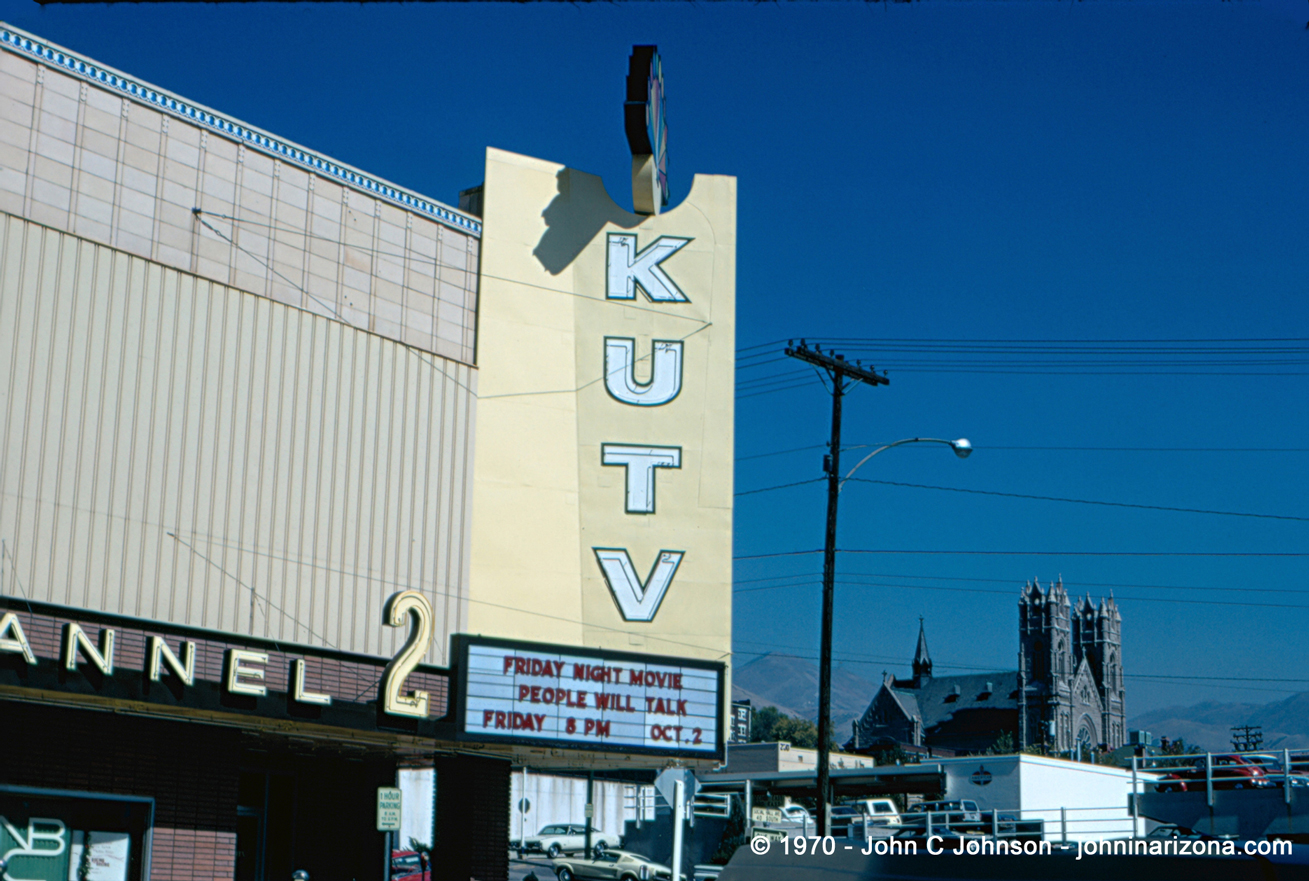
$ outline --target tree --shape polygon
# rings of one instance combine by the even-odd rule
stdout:
[[[1016,752],[1014,740],[1011,732],[1006,730],[1000,735],[992,745],[985,750],[984,755],[1007,755]]]
[[[770,706],[757,709],[752,715],[750,742],[768,742],[774,739],[772,733],[779,720],[786,717],[775,707]]]
[[[1182,738],[1178,738],[1170,742],[1167,746],[1162,748],[1162,752],[1166,755],[1173,755],[1173,756],[1186,754],[1189,749]]]
[[[775,707],[769,706],[755,711],[752,716],[750,742],[769,742],[786,741],[797,747],[813,749],[817,747],[817,727],[814,722],[784,714]],[[838,747],[833,737],[828,746],[835,751]]]
[[[776,725],[773,732],[775,740],[786,741],[797,747],[806,748],[817,748],[818,734],[816,726],[813,722],[807,720],[783,716]]]

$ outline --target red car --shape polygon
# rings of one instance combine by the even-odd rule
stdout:
[[[417,852],[410,850],[392,850],[391,855],[391,868],[390,877],[391,881],[431,881],[431,868],[426,859]]]
[[[1265,788],[1274,785],[1267,777],[1265,771],[1261,766],[1238,755],[1213,755],[1212,760],[1213,788],[1220,789]],[[1207,777],[1206,759],[1201,757],[1194,760],[1191,767],[1179,770],[1166,776],[1156,787],[1156,791],[1162,792],[1196,790],[1205,790]]]

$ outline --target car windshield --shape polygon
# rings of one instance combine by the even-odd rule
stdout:
[[[542,835],[554,835],[567,834],[569,830],[569,827],[562,825],[550,825],[542,829],[539,834]]]
[[[839,815],[848,816],[857,814],[858,812],[855,808],[847,806],[834,806],[831,812],[833,816]]]

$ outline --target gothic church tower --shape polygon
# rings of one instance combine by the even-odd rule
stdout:
[[[1079,604],[1074,623],[1074,656],[1086,659],[1096,684],[1102,710],[1101,736],[1110,748],[1117,748],[1125,743],[1125,690],[1123,680],[1121,646],[1121,616],[1112,595],[1095,607],[1088,596]]]
[[[1060,580],[1045,590],[1034,580],[1025,585],[1019,604],[1020,679],[1024,686],[1021,697],[1024,707],[1024,718],[1020,720],[1022,747],[1035,744],[1045,744],[1055,750],[1066,750],[1072,747],[1071,680],[1075,669],[1072,645],[1072,617],[1069,599]]]

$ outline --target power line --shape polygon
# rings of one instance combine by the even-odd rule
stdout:
[[[817,342],[845,349],[850,356],[876,357],[879,363],[899,373],[954,373],[988,375],[1113,376],[1185,376],[1284,377],[1309,375],[1309,349],[1304,338],[1134,340],[950,340],[850,338],[815,338]],[[785,370],[742,382],[739,389],[748,397],[796,388],[797,372]],[[738,349],[737,370],[750,370],[782,362],[780,341]]]
[[[839,549],[840,553],[853,554],[921,555],[1023,556],[1075,556],[1098,557],[1189,557],[1276,558],[1280,557],[1293,558],[1307,557],[1309,553],[1291,552],[1178,552],[1156,551],[1082,551],[938,550],[874,549]],[[758,555],[758,557],[821,553],[821,550],[793,552],[789,554]],[[752,559],[752,557],[734,557],[734,559]]]
[[[1238,512],[1098,500],[1091,500],[955,487],[951,487],[855,477],[847,477],[849,481],[907,488],[911,488],[1030,500],[1045,501],[1179,513],[1186,513],[1305,522],[1309,522],[1309,518],[1296,516],[1247,512]],[[736,497],[758,494],[806,485],[824,480],[822,477],[735,492]]]
[[[1305,558],[1309,553],[1291,552],[1186,552],[1164,551],[1080,551],[1058,550],[969,550],[854,549],[838,549],[838,553],[869,555],[978,556],[1073,556],[1096,557],[1176,557],[1253,558]],[[732,560],[739,561],[822,554],[823,549],[814,549],[747,555],[735,555]]]
[[[735,457],[735,461],[743,461],[776,456],[805,451],[810,451],[818,449],[825,449],[826,444],[816,444],[803,447],[795,448],[767,453],[756,454]]]
[[[1091,582],[1079,581],[1069,585],[1070,593],[1086,588],[1166,590],[1196,592],[1260,593],[1309,594],[1309,589],[1254,587],[1213,587],[1189,585],[1169,585],[1113,582]],[[1017,584],[1014,578],[990,578],[955,576],[919,575],[900,573],[885,573],[851,572],[844,577],[881,578],[899,578],[913,580],[947,581],[1004,584]],[[796,586],[819,577],[819,573],[812,572],[750,579],[734,579],[733,584],[758,584],[769,581],[780,581],[799,578],[810,580],[792,585],[776,585],[776,587]],[[741,592],[755,589],[748,587]]]
[[[851,481],[909,488],[927,489],[970,494],[994,496],[1031,500],[1051,501],[1069,503],[1182,513],[1189,513],[1305,522],[1309,522],[1309,518],[1296,516],[1186,508],[1143,504],[1046,496],[998,491],[939,486],[854,477],[849,477]]]
[[[1055,446],[1025,445],[985,445],[973,444],[974,451],[1055,451],[1086,452],[1152,452],[1187,453],[1309,453],[1309,448],[1283,447],[1129,447],[1107,446]],[[737,462],[826,448],[823,443],[808,446],[735,457]],[[884,445],[871,443],[858,446],[872,447]],[[842,451],[859,448],[855,446],[844,446]]]
[[[1168,597],[1145,597],[1124,595],[1115,597],[1115,602],[1149,602],[1174,604],[1228,606],[1247,608],[1309,609],[1309,604],[1275,603],[1254,603],[1247,601],[1196,599],[1184,599]],[[1014,596],[1016,591],[969,587],[956,587],[932,585],[899,584],[880,582],[854,581],[847,576],[840,579],[835,583],[845,587],[871,587],[904,590],[922,590],[960,593]],[[812,586],[817,583],[811,580],[790,584],[782,584],[733,590],[733,595],[763,591]]]
[[[1157,346],[1161,345],[1206,344],[1218,346],[1254,343],[1284,343],[1309,344],[1309,337],[1301,338],[1136,338],[1110,339],[962,339],[940,338],[836,338],[821,336],[805,337],[805,339],[835,345],[858,345],[863,344],[885,346],[900,345],[926,347],[1045,347],[1055,351],[1062,351],[1069,346],[1136,346],[1140,345]],[[781,345],[781,339],[737,350],[738,352]]]
[[[825,478],[818,477],[791,483],[743,491],[738,491],[733,494],[737,497],[767,492],[809,484],[825,480]]]
[[[1309,452],[1309,447],[1162,447],[1102,446],[984,445],[973,448],[989,451],[1069,451],[1112,452],[1222,453],[1304,453]]]

